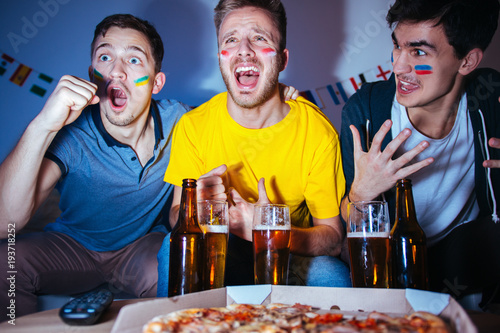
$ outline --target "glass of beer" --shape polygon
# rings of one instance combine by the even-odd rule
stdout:
[[[203,276],[204,284],[204,290],[207,290],[224,287],[225,271],[226,258],[228,239],[228,205],[226,201],[218,200],[202,200],[198,202],[198,217],[200,226],[204,232],[206,243],[205,260],[205,267]]]
[[[254,205],[253,230],[252,229],[253,242],[254,266],[254,272],[255,284],[263,284],[286,285],[288,281],[288,272],[290,248],[290,235],[291,229],[289,207],[286,205],[274,204]]]
[[[348,203],[348,217],[347,234],[349,250],[351,270],[351,278],[353,287],[389,288],[391,283],[390,246],[389,242],[390,228],[390,222],[387,203],[384,201],[364,201]]]

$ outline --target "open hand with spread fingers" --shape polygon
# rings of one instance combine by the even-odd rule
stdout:
[[[398,179],[402,179],[431,164],[434,160],[433,158],[428,158],[414,164],[408,165],[409,162],[428,147],[429,143],[425,141],[420,142],[417,146],[397,158],[393,159],[394,155],[401,144],[407,140],[411,134],[411,130],[405,129],[400,133],[382,150],[382,142],[384,138],[390,130],[392,125],[392,121],[386,120],[383,125],[373,138],[372,144],[367,153],[362,150],[359,132],[354,125],[349,126],[353,136],[355,175],[351,188],[350,195],[350,201],[372,200],[382,193],[393,187]]]

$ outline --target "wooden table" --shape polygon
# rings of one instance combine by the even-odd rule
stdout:
[[[16,325],[12,326],[6,322],[0,323],[0,332],[27,332],[31,333],[36,332],[65,333],[89,332],[98,333],[109,333],[112,328],[119,311],[123,306],[151,299],[131,299],[129,300],[122,300],[114,301],[106,312],[102,316],[97,324],[88,326],[71,326],[64,323],[58,316],[59,309],[55,309],[36,313],[22,317],[16,318]],[[485,313],[474,311],[467,311],[470,317],[477,327],[480,333],[496,333],[500,332],[500,315]]]
[[[3,321],[0,325],[0,332],[39,332],[62,333],[69,332],[73,333],[82,332],[105,333],[109,333],[112,328],[119,311],[123,306],[150,299],[131,299],[129,300],[121,300],[115,301],[111,304],[109,309],[102,315],[97,324],[86,326],[73,326],[65,324],[59,317],[59,309],[50,310],[34,313],[29,315],[16,318],[16,325],[14,326]]]

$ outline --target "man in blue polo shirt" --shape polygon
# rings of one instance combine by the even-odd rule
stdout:
[[[7,238],[10,229],[21,230],[54,187],[60,191],[61,216],[46,227],[45,232],[17,235],[15,240],[16,264],[15,298],[8,295],[7,265],[8,241],[1,241],[0,321],[6,320],[5,310],[14,299],[17,317],[36,311],[37,294],[64,294],[88,291],[104,283],[138,297],[156,296],[157,274],[157,254],[167,230],[163,224],[162,211],[174,187],[162,181],[169,160],[171,131],[179,117],[187,111],[188,107],[175,101],[153,101],[151,95],[160,92],[165,82],[165,75],[160,71],[164,50],[161,38],[152,25],[131,15],[113,15],[106,18],[96,27],[91,54],[90,81],[71,76],[63,76],[40,113],[29,125],[16,147],[0,166],[0,238]]]

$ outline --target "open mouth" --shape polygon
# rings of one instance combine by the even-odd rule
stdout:
[[[407,81],[398,80],[398,91],[402,94],[409,94],[419,89],[419,85],[407,82]]]
[[[113,87],[108,90],[108,98],[113,109],[118,111],[123,109],[125,106],[127,102],[127,96],[124,91],[121,88],[117,87]]]
[[[253,89],[257,85],[260,73],[259,69],[255,66],[241,66],[236,68],[235,75],[236,80],[240,89]]]

